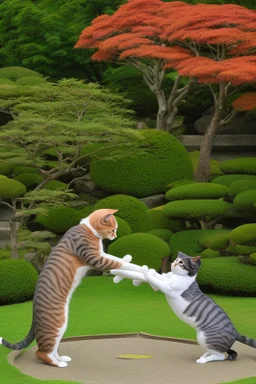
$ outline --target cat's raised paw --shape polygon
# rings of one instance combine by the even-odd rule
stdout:
[[[67,365],[67,362],[62,361],[58,363],[57,366],[57,367],[62,368],[67,367],[68,363]]]
[[[60,362],[70,362],[72,359],[68,356],[59,356],[58,359]]]

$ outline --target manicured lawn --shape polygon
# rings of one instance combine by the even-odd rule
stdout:
[[[138,332],[144,332],[156,335],[195,339],[195,331],[187,325],[183,323],[174,315],[169,307],[163,294],[154,291],[144,283],[139,287],[134,287],[130,281],[126,280],[117,285],[112,282],[112,277],[87,277],[75,292],[71,301],[69,323],[65,337],[96,334]],[[256,298],[244,298],[217,296],[210,296],[227,312],[240,333],[256,339],[256,329],[255,325],[256,313]],[[11,342],[16,342],[22,340],[28,332],[31,322],[32,302],[0,307],[0,336]],[[10,384],[43,383],[41,381],[24,375],[7,363],[7,355],[10,351],[0,345],[0,362],[1,382]],[[233,384],[256,384],[256,377],[233,382]],[[47,383],[69,383],[60,381],[47,381]]]

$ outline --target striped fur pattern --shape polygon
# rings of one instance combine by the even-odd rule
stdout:
[[[226,352],[228,356],[228,360],[233,360],[237,357],[237,353],[231,348],[235,341],[238,341],[256,349],[256,340],[251,339],[238,333],[227,314],[211,299],[202,293],[196,281],[196,276],[200,267],[200,257],[190,257],[180,252],[179,251],[177,259],[172,264],[170,273],[160,275],[153,269],[149,270],[147,266],[142,266],[142,273],[128,271],[123,269],[115,270],[111,270],[111,273],[121,278],[128,278],[133,279],[134,285],[138,285],[142,282],[148,282],[154,290],[159,290],[164,293],[171,308],[180,319],[196,329],[198,342],[207,352],[195,361],[198,363],[205,363],[211,361],[224,360]]]
[[[102,239],[105,238],[112,240],[116,237],[117,223],[113,215],[117,210],[104,209],[93,212],[88,218],[82,220],[80,224],[68,230],[59,242],[53,249],[39,277],[34,296],[33,305],[33,319],[31,328],[26,338],[20,342],[12,344],[1,337],[0,342],[6,347],[12,349],[22,349],[28,346],[35,338],[37,342],[38,348],[36,356],[45,363],[59,367],[63,367],[67,366],[67,362],[71,360],[68,356],[58,356],[58,349],[60,341],[67,327],[69,303],[73,292],[87,272],[91,269],[96,269],[102,271],[108,271],[113,268],[121,268],[124,264],[124,260],[105,253],[102,244]],[[129,262],[131,257],[125,259]]]

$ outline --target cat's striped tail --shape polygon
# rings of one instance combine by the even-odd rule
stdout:
[[[256,340],[252,339],[238,333],[237,332],[236,340],[241,343],[245,344],[251,347],[256,348]]]
[[[33,323],[30,329],[30,330],[25,338],[21,341],[17,343],[10,343],[4,339],[2,338],[0,338],[0,344],[1,344],[7,348],[14,350],[20,350],[25,348],[31,344],[35,337],[34,334],[34,330]]]

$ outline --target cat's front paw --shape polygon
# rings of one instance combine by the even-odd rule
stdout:
[[[128,254],[126,255],[121,259],[124,261],[128,263],[130,263],[132,259],[132,256]]]

